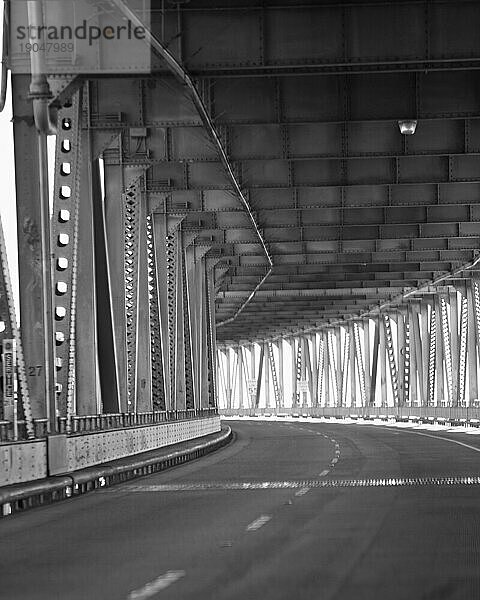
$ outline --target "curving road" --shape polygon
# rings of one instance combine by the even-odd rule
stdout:
[[[0,521],[0,598],[7,600],[134,600],[151,598],[170,600],[378,600],[477,600],[480,590],[480,436],[368,426],[304,422],[285,423],[240,421],[231,423],[237,437],[230,446],[196,462],[51,506],[44,507]]]

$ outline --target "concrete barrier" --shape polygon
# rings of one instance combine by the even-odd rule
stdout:
[[[0,486],[23,483],[63,473],[67,473],[117,459],[168,446],[220,431],[220,416],[216,416],[121,429],[69,435],[63,434],[29,442],[14,442],[0,445]]]

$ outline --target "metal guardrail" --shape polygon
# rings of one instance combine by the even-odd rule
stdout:
[[[193,409],[139,413],[122,413],[74,416],[71,420],[71,429],[70,433],[75,434],[98,432],[115,429],[122,429],[130,427],[146,426],[182,420],[211,417],[218,414],[218,408],[205,408],[201,409]],[[11,442],[13,438],[13,423],[9,421],[0,421],[0,442]],[[35,439],[47,437],[47,419],[34,419],[34,426]],[[18,421],[18,441],[24,441],[28,439],[25,421]],[[67,417],[57,417],[57,433],[67,433]]]
[[[468,422],[480,426],[480,407],[411,407],[405,406],[403,407],[310,407],[284,408],[278,410],[273,408],[239,409],[219,409],[220,416],[237,416],[241,417],[256,416],[274,416],[343,418],[382,419],[387,420],[393,418],[397,420],[418,420],[457,423]]]
[[[200,439],[180,443],[168,449],[146,452],[139,455],[128,457],[103,465],[99,465],[72,472],[64,475],[58,475],[26,483],[7,486],[0,488],[0,518],[38,506],[68,499],[98,489],[164,470],[208,454],[228,444],[233,438],[231,427],[225,427],[219,432]]]

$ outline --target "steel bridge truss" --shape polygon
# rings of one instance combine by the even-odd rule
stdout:
[[[22,323],[21,339],[17,328],[2,234],[0,248],[2,263],[0,287],[0,320],[4,324],[0,338],[17,339],[18,377],[22,401],[21,412],[28,425],[34,419],[48,418],[53,431],[57,417],[67,417],[67,432],[73,417],[80,415],[198,409],[216,406],[215,288],[214,269],[219,261],[209,241],[200,238],[199,232],[186,231],[183,226],[184,214],[167,207],[167,202],[151,203],[145,192],[149,163],[141,153],[142,131],[96,127],[94,113],[95,97],[88,83],[77,82],[58,108],[54,179],[53,210],[50,223],[52,315],[56,398],[49,398],[43,371],[45,367],[43,325],[49,315],[44,306],[44,283],[40,270],[42,244],[38,197],[39,175],[38,134],[33,123],[31,102],[19,100],[14,103],[14,129],[16,153],[20,296]],[[14,97],[27,99],[29,78],[16,75],[13,79]]]
[[[476,92],[479,69],[475,3],[447,0],[418,3],[339,2],[334,5],[262,2],[204,0],[202,7],[180,2],[160,9],[153,3],[147,42],[152,55],[151,70],[96,72],[80,75],[73,69],[44,75],[46,94],[31,95],[31,74],[11,73],[14,126],[21,332],[16,325],[4,246],[0,245],[1,270],[0,293],[0,337],[16,340],[21,415],[32,435],[32,421],[47,418],[50,432],[55,430],[57,416],[65,419],[68,427],[76,415],[215,407],[218,395],[226,406],[258,407],[471,405],[478,401],[478,343],[480,339],[478,165],[480,122]],[[49,225],[45,209],[47,131],[37,132],[34,107],[41,103],[56,123],[53,212]],[[140,23],[123,0],[98,3],[98,19],[112,12]],[[419,131],[408,139],[398,132],[398,119],[415,114]],[[372,21],[388,34],[377,39],[369,33]],[[238,36],[218,36],[218,31],[230,31],[233,22]]]
[[[261,390],[255,390],[259,399],[256,406],[281,410],[286,407],[299,409],[310,407],[350,407],[354,408],[383,407],[479,407],[478,388],[480,325],[480,279],[473,278],[427,292],[413,294],[395,311],[382,312],[374,317],[354,320],[306,334],[256,345],[257,349],[249,352],[272,365],[272,383],[261,371],[268,371],[268,365],[256,364],[256,372]],[[234,356],[243,356],[246,349],[238,344],[234,348],[222,345],[219,349],[226,388],[220,392],[220,406],[228,409],[245,408],[239,372],[232,368]],[[274,355],[281,356],[282,372],[284,365],[283,358],[288,352],[291,357],[291,377],[278,379],[276,374],[281,368]],[[258,352],[264,345],[268,352]],[[283,398],[291,398],[291,403],[285,403]]]

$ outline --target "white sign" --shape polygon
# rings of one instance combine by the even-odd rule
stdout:
[[[14,423],[14,430],[16,430],[17,412],[17,405],[15,395],[15,366],[16,362],[15,351],[15,339],[3,339],[2,344],[3,391],[3,407],[4,419]]]
[[[298,383],[298,388],[300,392],[308,392],[309,390],[309,388],[308,381],[304,380],[300,380]]]
[[[257,394],[257,383],[256,379],[249,379],[248,378],[247,383],[248,394],[252,396]]]

